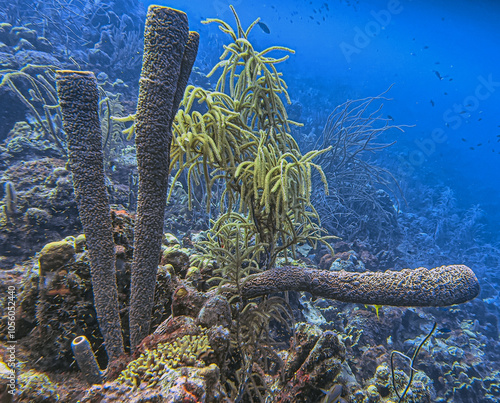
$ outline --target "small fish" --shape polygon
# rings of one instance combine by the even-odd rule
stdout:
[[[468,141],[464,138],[462,138],[460,139],[464,142]]]
[[[264,33],[269,34],[270,34],[270,30],[268,26],[264,23],[259,21],[258,24],[258,25],[262,30]]]
[[[387,115],[388,119],[392,120],[393,122],[394,120],[394,119],[391,115]]]
[[[438,329],[437,331],[441,333],[451,333],[451,329],[443,327],[443,328]]]
[[[475,150],[475,148],[474,147],[470,147],[470,150]]]
[[[428,46],[424,46],[423,49],[428,49],[430,47]]]
[[[477,146],[477,147],[482,146],[482,143],[478,143]]]
[[[435,104],[433,100],[431,98],[430,102],[433,107],[435,106]]]
[[[441,80],[443,80],[444,76],[443,78],[438,71],[434,70],[433,71],[437,77]]]

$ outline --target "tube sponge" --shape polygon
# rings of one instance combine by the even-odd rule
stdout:
[[[71,347],[79,367],[88,383],[91,384],[98,384],[103,382],[103,375],[99,367],[95,356],[92,350],[89,340],[84,336],[77,336],[72,342]]]
[[[4,200],[6,208],[7,215],[11,215],[15,213],[17,209],[17,195],[14,184],[10,181],[6,181],[4,186],[5,196],[5,200]]]
[[[99,326],[104,339],[109,360],[117,359],[124,351],[119,312],[115,268],[115,251],[112,233],[112,227],[108,196],[106,192],[104,174],[101,132],[98,114],[98,91],[95,76],[92,72],[57,71],[57,89],[63,117],[64,128],[68,138],[69,160],[73,178],[74,189],[80,217],[84,230],[90,261],[94,300]]]
[[[445,306],[462,303],[475,298],[479,292],[479,283],[473,271],[465,265],[452,265],[435,268],[430,270],[422,267],[413,270],[407,269],[396,271],[353,273],[344,271],[330,271],[292,267],[275,268],[264,272],[246,281],[243,286],[241,293],[244,298],[250,298],[279,291],[305,291],[317,296],[347,302],[375,305],[406,306]]]
[[[198,33],[189,34],[187,16],[183,12],[160,6],[149,6],[145,30],[143,65],[141,74],[138,104],[135,125],[139,181],[137,215],[135,230],[134,258],[132,267],[130,313],[130,332],[132,349],[139,344],[149,331],[153,302],[157,268],[160,257],[170,160],[171,126],[194,62],[198,46]]]

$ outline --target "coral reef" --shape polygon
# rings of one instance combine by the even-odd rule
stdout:
[[[58,68],[60,64],[50,65],[46,65],[38,63],[30,63],[19,70],[12,70],[0,71],[2,78],[0,83],[0,87],[8,86],[11,91],[16,94],[19,99],[30,113],[47,138],[51,138],[57,146],[60,153],[66,156],[65,139],[60,125],[61,121],[60,110],[57,108],[58,104],[56,91],[53,84],[54,80],[52,69]]]
[[[451,188],[445,187],[431,188],[420,184],[413,189],[408,189],[407,196],[412,208],[399,213],[398,218],[403,235],[402,240],[397,248],[397,252],[400,257],[398,266],[403,264],[422,265],[432,265],[438,262],[453,259],[459,260],[471,267],[496,267],[499,263],[500,252],[498,246],[486,243],[479,246],[478,242],[484,235],[483,231],[484,213],[477,205],[464,209],[457,206],[456,198]],[[489,274],[495,276],[494,272]]]
[[[76,367],[71,347],[72,340],[78,336],[86,336],[95,351],[101,367],[106,365],[106,357],[101,333],[97,322],[90,271],[89,256],[86,246],[85,236],[69,237],[64,240],[48,244],[39,258],[25,265],[23,278],[13,281],[3,278],[1,283],[18,285],[18,309],[16,313],[17,335],[20,339],[30,334],[21,344],[29,349],[30,362],[37,362],[35,368],[43,370],[68,370]],[[132,236],[133,220],[122,212],[113,210],[111,216],[113,220],[113,237],[116,242],[114,249],[116,256],[117,278],[119,308],[121,313],[121,326],[125,334],[127,333],[127,311],[130,287],[130,272],[132,252]],[[152,323],[155,328],[171,314],[171,306],[172,294],[177,283],[174,272],[161,267],[158,272]],[[3,316],[0,328],[2,334],[6,333]]]
[[[67,155],[66,136],[62,127],[62,117],[56,92],[54,74],[50,65],[28,65],[19,70],[11,70],[1,71],[2,81],[1,88],[7,88],[27,109],[26,121],[16,122],[0,147],[1,160],[0,169],[5,169],[0,181],[13,183],[18,195],[19,214],[10,216],[10,223],[5,234],[7,251],[17,245],[23,247],[9,251],[6,266],[27,256],[40,246],[37,238],[45,237],[44,242],[59,239],[80,230],[80,222],[74,214],[76,205],[73,198],[70,172],[62,168],[66,160],[59,160]],[[117,133],[121,130],[121,123],[110,123],[109,113],[121,114],[123,111],[117,95],[99,89],[101,97],[99,104],[99,113],[102,118],[102,127],[107,147],[105,155],[105,166],[110,172],[114,172],[108,158],[122,154],[115,148],[124,141]],[[110,184],[108,189],[117,204],[127,199],[127,193],[114,190],[121,189]],[[1,224],[6,224],[6,214],[2,214]],[[119,180],[118,175],[109,175],[115,180]],[[4,190],[0,189],[0,198]]]
[[[21,402],[28,398],[30,402],[37,403],[47,402],[50,403],[59,401],[59,396],[57,392],[57,386],[52,383],[49,377],[42,373],[31,370],[20,374],[18,381],[21,392],[18,397]]]
[[[337,334],[331,331],[324,332],[316,326],[302,322],[296,324],[296,329],[283,369],[283,376],[276,390],[280,390],[276,401],[284,402],[300,402],[319,401],[323,394],[320,389],[332,384],[343,369],[343,365],[346,355],[345,347]]]
[[[335,254],[333,255],[324,248],[317,250],[311,250],[306,257],[310,257],[317,264],[319,269],[335,271],[344,270],[353,272],[376,271],[383,271],[393,268],[397,258],[392,250],[381,250],[375,254],[372,252],[378,248],[364,241],[357,240],[353,242],[338,241],[334,243],[333,247]]]
[[[162,323],[153,334],[147,337],[140,345],[133,359],[119,375],[115,380],[90,388],[81,402],[92,402],[104,398],[108,401],[143,401],[140,399],[167,399],[172,402],[199,401],[221,401],[224,392],[220,383],[221,369],[224,365],[229,346],[229,331],[215,322],[207,322],[208,328],[197,326],[193,317],[185,316],[177,316]]]
[[[85,153],[93,143],[101,193],[93,191],[86,200],[102,199],[99,224],[106,228],[105,253],[97,259],[107,265],[115,307],[115,327],[124,337],[125,352],[131,332],[130,356],[115,351],[113,363],[106,360],[103,323],[98,323],[93,294],[100,284],[93,276],[95,241],[84,222],[86,236],[81,234],[69,171],[63,158],[66,141],[56,104],[44,102],[32,80],[22,74],[9,76],[4,82],[16,80],[25,100],[33,89],[38,116],[16,124],[0,148],[0,207],[0,244],[3,266],[40,253],[14,270],[0,271],[0,291],[19,284],[16,333],[23,378],[16,398],[20,401],[115,402],[165,401],[174,402],[396,402],[410,380],[408,374],[416,369],[404,402],[495,402],[499,397],[498,297],[492,285],[485,284],[488,300],[477,299],[460,306],[431,308],[468,301],[479,293],[477,278],[467,266],[442,266],[445,254],[434,269],[386,271],[397,263],[392,246],[398,239],[396,213],[389,193],[376,189],[383,173],[359,156],[379,146],[370,141],[392,126],[376,114],[362,115],[378,97],[342,105],[331,119],[324,148],[303,153],[298,146],[295,120],[305,109],[297,102],[286,108],[289,98],[285,82],[275,65],[288,57],[270,57],[273,50],[291,51],[280,46],[257,51],[248,38],[258,19],[245,30],[235,12],[236,30],[222,20],[212,20],[231,40],[209,77],[198,71],[193,82],[203,83],[204,88],[186,85],[196,51],[197,35],[188,33],[185,14],[154,5],[150,14],[169,14],[173,23],[167,28],[149,20],[139,108],[132,130],[122,133],[124,119],[112,119],[125,111],[111,88],[131,92],[137,87],[115,79],[121,70],[120,53],[135,49],[128,72],[137,67],[137,17],[128,18],[126,7],[135,7],[128,1],[110,3],[96,2],[57,29],[66,29],[71,44],[83,38],[88,42],[84,51],[72,52],[79,62],[86,59],[108,72],[98,75],[99,101],[93,84],[93,112],[91,130],[103,132],[85,145]],[[0,52],[8,52],[1,60],[19,74],[19,61],[42,60],[52,44],[41,39],[38,19],[28,28],[26,15],[0,0],[0,17],[17,19],[15,25],[0,24]],[[445,246],[455,226],[443,195],[443,204],[422,227],[422,246],[410,235],[404,248]],[[408,368],[408,360],[395,354],[393,381],[390,368],[391,351],[418,351],[418,358]],[[0,296],[0,335],[6,336],[6,300]],[[136,170],[135,148],[117,149],[136,133],[139,179]],[[466,239],[476,220],[473,210],[457,241]],[[345,235],[346,240],[334,244],[322,236],[325,223],[330,234]],[[166,59],[153,49],[153,43],[174,50]],[[50,27],[67,14],[65,8],[55,8]],[[324,100],[317,100],[316,120],[326,116]],[[55,53],[78,48],[53,41]],[[35,14],[44,17],[51,0],[40,4]],[[312,148],[315,121],[306,122]],[[417,218],[407,217],[413,233],[420,227]],[[331,179],[342,170],[346,184]],[[220,73],[212,90],[207,88],[216,72]],[[331,196],[325,195],[323,182],[329,182]],[[403,309],[378,304],[425,307]],[[206,204],[207,213],[189,210]],[[170,200],[163,220],[167,186]],[[17,94],[18,107],[30,109]],[[45,74],[42,66],[27,75]],[[362,125],[368,132],[355,132],[356,125]],[[51,133],[60,133],[61,147]],[[316,157],[324,160],[325,176]],[[84,2],[76,1],[72,4],[78,11]],[[75,169],[72,176],[78,188],[79,179]],[[431,322],[437,322],[435,332],[429,333]],[[91,383],[107,381],[89,388],[85,378]],[[81,370],[77,372],[71,342],[75,355]],[[0,343],[0,359],[7,354]],[[173,134],[171,161],[168,147]],[[6,375],[0,362],[0,378]]]
[[[40,3],[34,7],[28,0],[2,1],[0,3],[0,12],[1,20],[6,22],[2,25],[1,40],[6,46],[4,51],[10,51],[17,56],[18,50],[30,50],[45,54],[49,52],[65,62],[71,54],[81,65],[93,65],[115,77],[118,72],[127,76],[140,72],[144,7],[132,1],[113,3],[59,0]]]
[[[333,329],[338,332],[346,348],[346,360],[357,382],[353,383],[344,377],[336,381],[347,387],[351,401],[357,402],[374,395],[374,401],[398,401],[397,397],[393,391],[390,367],[390,352],[395,350],[413,353],[431,330],[433,319],[438,321],[437,330],[421,349],[413,368],[417,369],[412,385],[415,389],[415,395],[411,401],[466,402],[476,399],[480,401],[495,401],[498,397],[497,383],[491,381],[497,372],[496,365],[498,354],[492,351],[492,342],[496,345],[497,341],[487,341],[485,321],[492,320],[498,335],[497,321],[487,312],[494,307],[476,299],[466,304],[445,309],[439,308],[407,309],[384,307],[378,317],[369,307],[355,306],[340,302],[315,299],[307,308],[304,304],[303,310],[314,310],[323,320],[319,325],[323,331]],[[399,359],[395,356],[396,383],[401,394],[407,384],[410,371],[408,359]],[[491,354],[485,354],[484,347],[489,350]],[[367,390],[372,385],[372,391]]]
[[[11,182],[14,186],[17,198],[15,213],[9,215],[5,203],[7,201],[4,186],[0,186],[0,246],[2,267],[6,269],[30,257],[36,251],[41,249],[47,242],[59,240],[81,230],[74,199],[70,172],[64,168],[64,160],[49,158],[40,158],[32,161],[14,162],[9,159],[10,165],[0,176],[0,182]]]
[[[38,362],[38,368],[45,370],[49,368],[68,369],[74,362],[71,346],[71,340],[80,334],[87,336],[94,346],[102,344],[102,337],[98,329],[92,295],[92,287],[90,279],[90,270],[85,250],[75,255],[72,261],[65,261],[61,258],[54,256],[52,262],[61,261],[59,268],[52,265],[50,272],[42,272],[36,264],[28,269],[19,291],[18,310],[18,338],[31,333],[29,344],[33,360]],[[70,245],[71,240],[67,239],[64,244]]]

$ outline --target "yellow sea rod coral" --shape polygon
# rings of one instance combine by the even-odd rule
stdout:
[[[220,61],[208,75],[220,73],[214,92],[194,86],[187,86],[183,101],[173,123],[173,134],[170,169],[177,169],[173,180],[178,179],[183,172],[187,173],[188,200],[190,209],[193,195],[193,185],[205,181],[207,209],[210,210],[213,190],[222,188],[220,207],[222,214],[212,228],[233,225],[234,220],[247,222],[257,243],[263,245],[262,251],[258,252],[255,260],[261,264],[266,254],[267,265],[271,267],[279,253],[300,243],[327,242],[322,233],[319,217],[310,201],[312,173],[317,171],[327,190],[326,179],[320,166],[312,160],[328,150],[313,150],[303,155],[290,132],[290,126],[299,124],[288,119],[284,102],[290,103],[286,83],[275,65],[287,59],[288,55],[276,59],[269,54],[274,51],[294,52],[290,49],[277,45],[258,52],[247,38],[258,19],[244,31],[235,10],[231,6],[236,22],[236,30],[220,19],[209,19],[204,23],[216,23],[222,31],[230,36],[233,42],[226,46]],[[201,113],[193,107],[200,103],[207,112]]]

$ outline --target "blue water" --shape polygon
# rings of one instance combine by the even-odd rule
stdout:
[[[287,1],[246,2],[240,1],[168,1],[155,3],[180,8],[188,13],[191,29],[201,31],[200,55],[205,52],[221,54],[214,49],[214,36],[218,36],[216,25],[200,25],[200,20],[207,18],[221,18],[232,24],[233,18],[228,5],[234,5],[245,28],[258,17],[269,27],[270,35],[256,26],[251,35],[252,42],[259,50],[275,44],[293,48],[296,53],[280,66],[292,97],[312,107],[332,109],[348,97],[352,99],[380,94],[392,85],[387,97],[394,99],[384,105],[384,114],[393,118],[395,124],[410,125],[403,134],[394,133],[388,140],[396,139],[397,143],[389,152],[392,171],[430,186],[450,187],[454,192],[457,208],[465,209],[477,204],[484,212],[485,235],[488,242],[498,241],[500,186],[500,78],[499,28],[500,3],[493,1],[461,1],[452,3],[445,1]],[[305,86],[314,91],[315,97],[301,97]]]

